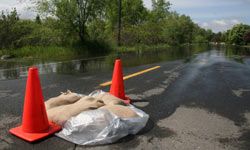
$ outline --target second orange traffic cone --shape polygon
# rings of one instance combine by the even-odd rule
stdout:
[[[26,87],[25,99],[24,104],[22,121],[22,125],[18,127],[10,129],[10,133],[11,133],[21,138],[30,142],[32,142],[41,139],[54,133],[60,130],[62,128],[61,127],[55,124],[48,121],[47,114],[45,108],[44,101],[41,88],[38,72],[38,69],[34,67],[30,68],[29,67],[28,77]]]
[[[113,73],[112,82],[110,90],[110,94],[111,94],[121,99],[127,104],[128,104],[132,101],[127,97],[125,95],[124,87],[123,74],[122,67],[122,63],[120,59],[117,59],[115,62],[114,70]]]

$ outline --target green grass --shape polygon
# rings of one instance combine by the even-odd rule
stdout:
[[[62,57],[64,58],[77,56],[77,52],[76,51],[69,48],[64,47],[51,46],[47,47],[24,47],[16,50],[12,50],[11,53],[13,55],[16,57],[26,58],[25,57],[39,58],[43,59],[44,58],[55,58]]]
[[[106,54],[113,50],[113,47],[107,44],[100,43],[96,42],[89,42],[87,41],[83,44],[81,44],[77,43],[73,45],[69,46],[27,46],[20,48],[16,49],[0,50],[0,56],[5,55],[11,55],[15,57],[16,58],[27,58],[42,59],[47,60],[54,59],[52,60],[59,59],[71,59],[75,58],[84,57],[98,56]]]
[[[170,45],[155,45],[151,46],[143,45],[138,45],[131,47],[124,47],[126,46],[118,47],[102,47],[96,44],[97,45],[92,45],[92,43],[91,42],[90,46],[73,46],[69,47],[49,46],[45,47],[39,46],[28,46],[17,49],[9,50],[0,50],[0,56],[3,55],[12,55],[16,58],[26,58],[53,59],[66,59],[77,58],[80,56],[89,56],[104,55],[106,55],[101,53],[104,52],[107,54],[107,52],[112,51],[116,53],[137,52],[149,51],[154,50],[166,49]]]
[[[53,46],[44,47],[38,46],[27,46],[19,49],[7,50],[0,50],[0,56],[3,55],[11,55],[15,57],[16,58],[28,58],[51,59],[67,59],[74,58],[78,57],[82,55],[86,55],[87,53],[87,51],[85,49],[81,48],[65,47]]]
[[[163,50],[170,47],[168,44],[160,44],[158,45],[149,45],[151,46],[145,45],[137,45],[129,47],[123,46],[117,48],[118,52],[133,52],[137,51],[141,52],[146,51],[159,50]]]
[[[0,50],[0,56],[3,55],[12,55],[16,58],[32,58],[37,59],[50,60],[73,59],[81,57],[87,57],[105,55],[109,54],[110,50],[114,54],[133,52],[140,53],[148,51],[152,51],[165,50],[169,48],[171,48],[171,46],[167,44],[151,45],[138,45],[127,47],[129,46],[124,46],[118,47],[113,45],[113,46],[99,44],[89,43],[85,43],[85,45],[79,45],[67,47],[53,46],[46,46],[48,47],[40,46],[27,46],[22,48],[10,50]],[[174,47],[180,47],[181,45],[177,46]]]

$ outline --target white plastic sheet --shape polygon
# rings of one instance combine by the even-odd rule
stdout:
[[[145,127],[149,117],[149,115],[142,111],[136,108],[132,105],[128,105],[132,110],[136,112],[139,117],[131,118],[120,118],[111,112],[105,109],[100,109],[85,111],[81,113],[76,116],[69,119],[64,125],[63,129],[58,133],[56,135],[68,141],[81,145],[92,145],[105,144],[112,143],[129,134],[134,134],[138,133],[141,129]],[[103,93],[103,91],[95,91],[89,95],[94,96],[98,94]]]

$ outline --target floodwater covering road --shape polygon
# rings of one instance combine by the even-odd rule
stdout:
[[[250,58],[246,50],[240,49],[220,47],[203,47],[199,48],[190,48],[182,53],[177,50],[168,52],[163,51],[159,52],[128,54],[121,56],[124,66],[124,74],[126,75],[156,66],[161,66],[160,68],[129,79],[125,81],[126,93],[133,100],[133,104],[150,115],[150,119],[147,125],[138,135],[125,137],[116,143],[108,145],[88,147],[75,145],[54,136],[34,144],[30,144],[19,139],[9,134],[8,130],[21,122],[22,109],[26,78],[25,65],[21,67],[19,63],[10,63],[11,69],[5,65],[0,65],[0,149],[108,149],[169,149],[173,150],[214,149],[218,150],[237,149],[249,149],[250,145]],[[58,95],[62,91],[69,89],[76,92],[86,94],[96,89],[109,90],[108,86],[100,88],[99,84],[111,80],[113,57],[109,56],[94,59],[46,63],[38,65],[41,74],[40,76],[45,99]]]

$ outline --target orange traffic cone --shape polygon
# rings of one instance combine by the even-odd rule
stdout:
[[[122,67],[122,63],[120,59],[117,59],[115,62],[114,70],[113,73],[112,82],[110,90],[110,94],[111,94],[121,99],[127,104],[129,104],[131,100],[127,97],[125,95],[124,87],[123,74]]]
[[[22,125],[18,127],[10,129],[9,132],[21,138],[30,142],[32,142],[41,139],[58,131],[61,130],[61,127],[55,124],[48,121],[47,114],[45,108],[40,82],[39,80],[38,69],[34,67],[30,68],[29,67],[28,77],[26,86],[26,90],[24,106],[23,110]]]

